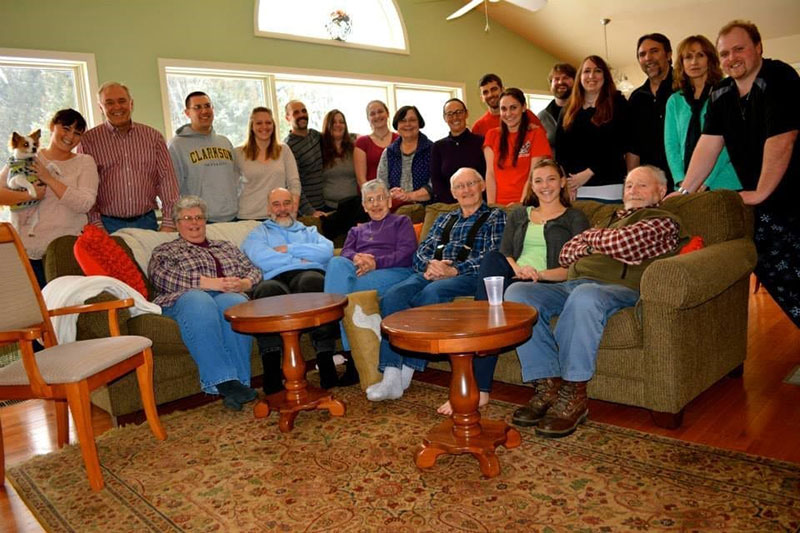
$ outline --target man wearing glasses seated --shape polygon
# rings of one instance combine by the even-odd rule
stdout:
[[[485,184],[480,174],[472,168],[461,168],[450,179],[451,191],[459,205],[458,209],[439,216],[424,241],[419,245],[413,258],[411,275],[386,291],[381,301],[381,315],[385,317],[391,314],[408,308],[452,301],[457,296],[473,296],[479,282],[478,273],[481,260],[488,251],[498,249],[506,221],[505,211],[489,207],[483,200]],[[367,399],[377,401],[400,398],[410,383],[415,370],[425,370],[426,360],[402,356],[391,347],[386,338],[381,340],[379,369],[383,374],[383,380],[367,389]]]
[[[467,127],[468,112],[465,103],[457,98],[452,98],[444,104],[443,117],[450,130],[448,136],[434,142],[431,153],[431,183],[433,191],[433,198],[434,202],[452,203],[456,201],[450,190],[449,178],[459,169],[466,167],[475,169],[480,175],[485,176],[486,165],[483,149],[484,136],[472,133]]]
[[[207,219],[208,223],[232,221],[238,216],[238,196],[239,174],[234,161],[234,149],[228,138],[215,133],[213,129],[214,111],[212,103],[208,95],[197,90],[186,96],[184,112],[191,122],[176,129],[176,136],[169,142],[169,150],[181,195],[195,195],[203,198],[208,207]]]

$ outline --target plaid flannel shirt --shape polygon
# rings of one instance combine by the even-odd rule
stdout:
[[[559,257],[560,265],[566,268],[583,257],[595,253],[604,254],[625,264],[638,265],[644,261],[670,252],[677,247],[679,239],[679,225],[669,217],[657,217],[645,219],[630,225],[619,228],[592,228],[577,235],[564,245]],[[639,209],[635,208],[616,212],[617,220],[624,219]]]
[[[193,245],[181,237],[158,246],[154,249],[148,266],[148,275],[151,282],[158,292],[158,296],[154,299],[154,303],[166,307],[173,305],[176,300],[187,291],[198,288],[201,276],[214,278],[218,277],[214,256],[220,263],[225,277],[248,278],[254,287],[262,278],[261,272],[238,247],[227,241],[217,240],[209,240],[209,248]]]
[[[458,217],[451,230],[449,243],[443,249],[442,260],[451,260],[459,275],[466,274],[477,274],[483,256],[489,251],[498,249],[506,223],[506,213],[502,210],[488,207],[484,202],[475,212],[465,219],[460,208],[441,215],[437,218],[427,236],[419,246],[414,256],[413,263],[414,272],[424,273],[428,264],[434,257],[437,245],[440,243],[443,232],[448,220],[452,217]],[[492,212],[481,227],[475,238],[473,246],[467,259],[462,262],[457,262],[457,256],[466,240],[469,230],[481,215],[488,210]]]

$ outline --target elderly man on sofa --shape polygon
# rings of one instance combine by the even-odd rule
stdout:
[[[304,225],[296,220],[296,208],[290,191],[284,188],[276,188],[269,193],[268,200],[269,218],[251,232],[242,243],[242,249],[251,261],[262,271],[263,279],[253,290],[253,299],[287,294],[323,291],[326,266],[333,256],[333,243],[318,233],[316,227]],[[337,384],[337,375],[333,359],[338,330],[335,322],[315,328],[311,333],[323,388],[328,388]],[[256,335],[264,368],[264,393],[269,394],[280,391],[283,387],[281,378],[282,342],[278,335]]]
[[[657,207],[667,191],[667,180],[662,170],[651,166],[641,166],[631,171],[625,180],[623,197],[624,207],[603,227],[592,228],[577,235],[563,246],[559,259],[562,266],[569,269],[567,282],[549,284],[526,282],[513,284],[506,290],[505,299],[534,306],[539,311],[539,319],[533,330],[531,339],[517,348],[522,369],[523,381],[533,381],[534,394],[528,405],[514,412],[512,422],[522,426],[536,426],[535,431],[539,436],[556,438],[571,434],[588,416],[586,385],[594,374],[597,352],[606,323],[611,315],[623,308],[633,306],[639,298],[640,281],[644,271],[654,260],[675,255],[688,238],[678,216]],[[557,326],[551,331],[550,322],[557,315]]]
[[[418,248],[413,258],[413,274],[386,291],[381,301],[381,316],[386,316],[405,309],[450,301],[459,296],[473,296],[479,281],[478,272],[481,260],[486,252],[498,248],[506,222],[505,211],[490,207],[483,201],[484,181],[478,172],[470,168],[461,168],[450,178],[451,192],[458,202],[460,208],[439,216],[427,236]],[[415,370],[425,370],[426,360],[402,356],[392,349],[388,340],[383,338],[380,345],[379,368],[383,373],[382,381],[369,387],[366,392],[368,400],[375,401],[400,398],[410,383]]]

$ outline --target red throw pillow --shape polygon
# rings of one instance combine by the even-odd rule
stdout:
[[[74,246],[74,255],[85,275],[102,275],[109,276],[124,282],[139,292],[148,300],[148,293],[144,278],[133,261],[127,254],[106,232],[91,224],[87,224],[83,229],[83,233],[77,239]]]
[[[695,236],[691,237],[690,241],[680,250],[679,255],[689,253],[704,248],[704,242],[701,236]]]

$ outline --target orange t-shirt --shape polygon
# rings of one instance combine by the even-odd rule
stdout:
[[[492,149],[494,156],[494,172],[496,187],[496,203],[504,205],[520,201],[523,189],[530,174],[532,157],[551,157],[551,151],[544,128],[540,127],[525,131],[525,141],[520,150],[516,166],[512,166],[513,158],[513,151],[519,132],[510,133],[508,137],[508,154],[503,163],[503,169],[499,165],[499,158],[501,129],[497,127],[487,132],[485,139],[484,146]]]

